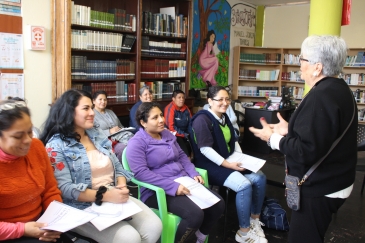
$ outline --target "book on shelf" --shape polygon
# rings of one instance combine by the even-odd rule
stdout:
[[[121,48],[122,53],[123,52],[130,52],[136,39],[136,36],[132,35],[126,34],[124,37]]]
[[[188,22],[188,18],[180,14],[176,15],[176,13],[171,12],[176,8],[172,7],[165,8],[160,8],[160,13],[154,13],[146,11],[142,12],[142,32],[148,34],[160,35],[164,36],[183,37],[187,36]]]

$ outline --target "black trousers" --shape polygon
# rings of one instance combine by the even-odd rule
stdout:
[[[324,237],[330,223],[332,219],[332,214],[337,212],[340,207],[342,206],[346,199],[336,198],[331,198],[323,196],[324,197],[308,198],[302,197],[300,203],[301,209],[297,211],[292,211],[289,234],[289,243],[320,243],[324,242]]]
[[[188,157],[191,157],[191,153],[192,151],[190,143],[186,138],[176,136],[177,140],[177,142],[182,150],[183,150]]]
[[[175,242],[183,242],[199,229],[202,234],[208,235],[213,226],[218,222],[218,220],[223,213],[225,206],[224,200],[215,191],[209,190],[222,200],[209,208],[203,209],[200,208],[186,196],[172,196],[166,195],[167,210],[172,213],[182,218],[175,235]],[[149,206],[149,207],[158,208],[156,195],[153,195],[146,200],[145,204]]]

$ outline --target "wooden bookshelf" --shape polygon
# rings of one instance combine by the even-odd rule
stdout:
[[[244,95],[239,93],[239,86],[250,87],[273,87],[278,88],[278,96],[281,96],[281,86],[294,87],[295,90],[299,91],[304,89],[304,81],[300,79],[298,75],[294,76],[300,69],[299,63],[296,60],[300,53],[300,48],[271,48],[253,47],[237,46],[234,47],[233,80],[233,99],[238,99],[244,102],[250,102],[267,101],[267,99],[264,95],[254,96]],[[342,77],[346,80],[355,96],[357,90],[360,90],[360,99],[364,93],[365,97],[365,81],[363,76],[365,73],[365,66],[356,66],[347,65],[343,69]],[[280,73],[277,79],[271,80],[260,80],[255,77],[251,77],[251,79],[243,78],[239,71],[244,69],[251,70],[275,70],[279,69]],[[262,63],[261,60],[242,60],[242,54],[247,55],[265,54],[266,53],[277,55],[280,54],[280,61],[274,64],[267,61]],[[365,52],[365,48],[350,48],[348,51],[348,56],[355,56],[360,52]],[[357,105],[359,110],[361,109],[365,109],[365,101],[358,100]],[[298,104],[302,97],[299,92],[293,96]],[[351,74],[360,74],[357,76],[351,76]],[[290,54],[292,58],[286,58]],[[359,80],[350,80],[356,78]],[[361,121],[361,123],[365,123],[365,121]],[[288,76],[285,74],[292,74]]]
[[[10,15],[0,14],[0,32],[18,34],[22,34],[22,17],[18,16],[14,16]],[[23,73],[23,69],[0,69],[0,74],[1,72],[6,73]]]
[[[155,81],[170,82],[175,79],[185,83],[185,92],[188,93],[189,87],[189,74],[191,45],[190,47],[191,36],[190,33],[192,21],[192,5],[191,0],[138,0],[134,1],[122,0],[73,0],[74,4],[90,7],[90,9],[102,12],[107,12],[111,9],[115,8],[124,10],[128,13],[136,16],[136,32],[123,30],[107,29],[77,24],[73,24],[71,14],[72,0],[52,0],[54,12],[52,14],[53,25],[52,36],[52,45],[53,77],[52,85],[53,89],[52,96],[53,100],[59,97],[62,93],[71,88],[73,84],[87,85],[91,83],[113,82],[117,80],[122,80],[129,84],[135,84],[136,100],[132,100],[120,102],[112,102],[107,106],[114,110],[118,116],[129,115],[129,110],[132,105],[138,101],[138,91],[140,87],[140,82]],[[78,79],[72,78],[72,70],[71,61],[73,55],[80,56],[86,56],[88,60],[97,60],[112,61],[118,59],[129,60],[135,63],[135,76],[131,78],[119,79],[92,79],[88,78],[82,79]],[[114,34],[134,35],[136,40],[130,52],[122,52],[100,51],[71,48],[72,44],[72,30],[89,31],[103,31]],[[175,7],[176,14],[181,14],[187,18],[187,27],[186,36],[171,36],[157,35],[143,31],[143,12],[159,13],[162,7]],[[175,60],[182,60],[186,62],[185,77],[142,78],[141,74],[142,68],[142,60],[154,60],[152,59]],[[182,57],[151,55],[142,54],[142,37],[148,37],[150,41],[174,43],[183,43],[186,47],[186,55]],[[163,99],[157,101],[164,103],[172,101],[170,97]]]

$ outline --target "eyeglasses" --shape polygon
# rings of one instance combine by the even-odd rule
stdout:
[[[299,57],[299,64],[300,66],[302,61],[311,62],[307,59],[302,58],[301,54]]]
[[[5,110],[10,110],[15,108],[16,107],[25,107],[27,106],[25,102],[23,101],[14,101],[16,102],[1,104],[0,107],[0,112],[4,111]]]
[[[224,100],[226,103],[230,103],[231,101],[231,99],[229,98],[222,99],[224,98],[220,99],[215,99],[213,98],[211,99],[220,103],[223,103]]]

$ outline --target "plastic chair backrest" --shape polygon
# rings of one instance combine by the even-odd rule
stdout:
[[[365,125],[361,124],[358,124],[357,135],[357,143],[358,151],[365,151]]]
[[[156,194],[158,205],[158,209],[151,208],[160,218],[162,222],[163,227],[161,235],[161,243],[170,243],[175,241],[175,237],[175,233],[180,222],[181,218],[167,211],[166,196],[165,192],[162,188],[137,180],[134,177],[130,180],[138,186],[138,197],[140,200],[140,188],[143,187],[147,188],[156,192]],[[209,186],[208,181],[208,176],[207,171],[199,168],[195,168],[201,175],[204,180],[204,184],[207,188]],[[125,170],[130,171],[131,170],[126,157],[126,153],[127,149],[124,149],[122,157],[122,164]],[[208,242],[208,236],[205,242],[206,243]],[[172,231],[174,234],[171,234]]]

